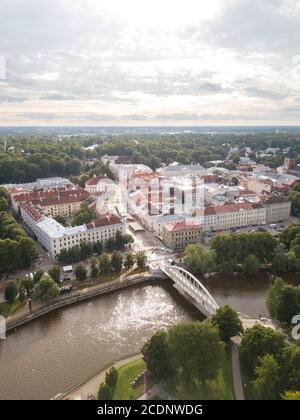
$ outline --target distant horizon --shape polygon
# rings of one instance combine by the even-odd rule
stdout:
[[[84,125],[68,124],[60,125],[62,124],[48,125],[21,124],[19,125],[1,125],[0,123],[0,128],[57,128],[70,128],[74,127],[79,128],[196,128],[225,127],[239,127],[243,128],[252,127],[266,127],[271,128],[276,127],[288,127],[286,128],[295,127],[300,127],[300,123],[298,124],[227,124],[209,124],[199,125],[201,124],[193,125],[178,125],[174,124],[168,125],[156,124],[158,125],[132,125],[128,124],[104,125]]]

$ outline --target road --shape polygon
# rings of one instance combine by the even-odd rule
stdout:
[[[237,343],[233,340],[231,342],[231,351],[232,365],[232,369],[233,383],[235,396],[236,400],[245,400],[244,393],[243,385],[242,381],[240,365],[239,352]]]

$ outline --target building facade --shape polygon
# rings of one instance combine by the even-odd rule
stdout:
[[[162,230],[162,240],[165,245],[169,248],[173,250],[180,250],[185,248],[189,244],[194,244],[198,243],[202,241],[202,227],[198,225],[192,224],[185,221],[181,221],[183,222],[171,223],[163,225]]]
[[[92,177],[92,178],[87,181],[86,180],[85,187],[86,191],[87,191],[92,195],[97,195],[105,193],[115,193],[116,191],[116,187],[117,187],[114,181],[107,177],[95,176]]]
[[[72,227],[64,227],[52,218],[43,215],[34,207],[31,204],[27,203],[21,206],[21,215],[24,222],[31,231],[36,237],[38,241],[48,253],[50,257],[54,259],[64,250],[68,250],[83,242],[94,244],[100,241],[104,246],[110,238],[115,238],[118,232],[125,234],[125,228],[123,220],[116,216],[108,216],[91,223],[84,225]]]
[[[282,196],[270,196],[272,197],[268,197],[264,203],[264,206],[266,210],[266,222],[269,223],[274,223],[286,220],[290,217],[291,211],[291,202],[286,197]]]

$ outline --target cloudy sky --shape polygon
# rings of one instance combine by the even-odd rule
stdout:
[[[300,0],[37,0],[0,0],[0,125],[231,125],[300,124]]]

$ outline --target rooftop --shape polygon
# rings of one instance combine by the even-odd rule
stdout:
[[[194,230],[201,230],[202,228],[200,225],[189,223],[185,221],[181,221],[179,222],[167,224],[164,226],[168,231],[173,232],[185,231]]]
[[[115,182],[109,178],[105,176],[95,176],[94,174],[94,176],[85,182],[85,185],[91,186],[92,185],[96,185],[100,182],[113,183]]]

